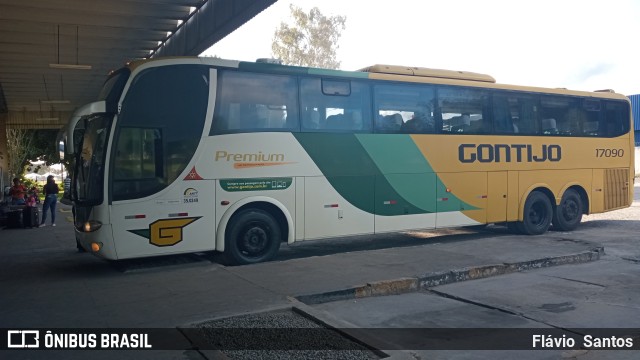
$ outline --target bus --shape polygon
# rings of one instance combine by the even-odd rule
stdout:
[[[112,260],[194,252],[221,251],[229,263],[250,264],[274,258],[282,242],[291,243],[312,239],[503,223],[516,233],[533,235],[545,233],[549,228],[568,232],[578,227],[583,215],[629,207],[633,199],[634,147],[629,99],[612,91],[588,92],[497,84],[490,75],[404,66],[376,65],[355,72],[291,66],[268,62],[246,62],[205,58],[168,58],[133,62],[108,76],[98,100],[68,125],[67,135],[79,127],[83,129],[79,145],[67,136],[76,157],[72,194],[75,210],[75,232],[82,247],[101,257]]]

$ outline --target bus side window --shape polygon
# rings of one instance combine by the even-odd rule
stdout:
[[[343,130],[348,128],[347,124],[346,123],[345,116],[342,114],[333,114],[335,115],[331,115],[326,118],[326,129]]]
[[[518,126],[514,123],[514,119],[512,119],[512,112],[509,101],[510,99],[506,96],[499,94],[493,95],[493,111],[494,129],[495,133],[501,134],[518,133],[519,131]]]
[[[303,131],[314,132],[320,131],[351,132],[363,132],[370,131],[372,124],[370,105],[370,87],[365,82],[314,78],[301,78],[300,85],[300,104],[303,111]],[[314,122],[316,115],[311,115],[316,112],[319,122]]]
[[[542,119],[541,122],[543,134],[548,135],[557,135],[559,132],[557,128],[556,120],[553,118],[549,118],[545,119]]]
[[[583,101],[583,105],[580,111],[581,118],[580,119],[580,123],[582,130],[582,136],[598,136],[602,133],[600,120],[603,114],[602,109],[601,101],[593,99],[586,99]]]
[[[376,126],[377,131],[382,132],[396,133],[400,132],[401,128],[404,123],[401,113],[393,113],[395,114],[383,115],[379,115],[378,120]]]
[[[233,132],[278,131],[298,131],[299,127],[297,111],[297,80],[292,76],[249,73],[237,71],[221,71],[219,75],[218,96],[216,103],[214,118],[211,134]]]
[[[308,129],[315,130],[320,129],[320,115],[317,108],[313,108],[311,109],[303,110],[302,119],[302,123],[303,129]]]
[[[507,92],[500,92],[493,95],[493,126],[495,134],[510,134],[533,135],[537,134],[537,118],[538,98],[532,95]]]
[[[117,201],[141,198],[158,192],[178,178],[185,169],[195,152],[203,134],[207,112],[209,93],[209,68],[204,66],[181,65],[157,67],[143,70],[130,87],[124,99],[113,142],[111,168],[112,201]],[[152,129],[149,124],[154,124]]]
[[[490,109],[489,97],[487,92],[483,90],[469,89],[453,87],[442,87],[438,92],[438,102],[442,117],[442,132],[446,133],[467,134],[481,134],[489,132],[492,125]]]
[[[630,127],[629,112],[629,108],[627,104],[623,102],[607,101],[605,105],[605,113],[606,135],[610,137],[614,137],[619,136],[628,132]]]
[[[434,106],[435,99],[433,86],[429,85],[399,84],[386,85],[378,84],[374,86],[374,100],[376,112],[376,126],[375,131],[379,133],[410,133],[415,134],[434,133],[436,129]]]
[[[580,127],[581,119],[579,103],[577,99],[562,96],[548,95],[543,95],[541,98],[541,116],[542,134],[547,135],[576,136],[583,135]]]

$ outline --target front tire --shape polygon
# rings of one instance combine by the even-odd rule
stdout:
[[[567,189],[563,195],[560,203],[556,208],[554,212],[552,222],[555,229],[562,231],[572,231],[578,226],[581,221],[583,213],[583,209],[582,200],[578,192],[572,189]]]
[[[518,228],[522,231],[523,234],[532,235],[539,235],[544,233],[549,229],[553,215],[553,208],[549,199],[546,195],[538,191],[533,191],[528,197],[524,206],[523,221],[518,224]]]
[[[259,209],[247,209],[241,211],[233,216],[227,227],[225,239],[225,256],[228,262],[235,265],[250,264],[267,261],[273,258],[278,252],[281,240],[281,231],[277,222],[270,214],[263,210]]]

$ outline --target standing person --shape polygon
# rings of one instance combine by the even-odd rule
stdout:
[[[55,181],[53,176],[49,175],[47,178],[47,182],[44,186],[44,190],[45,198],[43,206],[43,210],[42,219],[40,226],[41,227],[45,226],[45,223],[47,215],[47,210],[51,208],[51,222],[52,226],[56,226],[55,221],[55,216],[57,199],[57,195],[59,192],[59,188]]]
[[[10,194],[12,198],[12,205],[24,205],[25,203],[25,197],[27,190],[27,188],[22,184],[21,183],[19,178],[14,178],[13,181],[14,185],[12,186],[10,190]]]

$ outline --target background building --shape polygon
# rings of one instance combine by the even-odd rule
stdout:
[[[630,95],[629,98],[631,100],[633,119],[634,117],[634,126],[635,142],[635,146],[638,147],[640,146],[640,94],[635,95]]]

